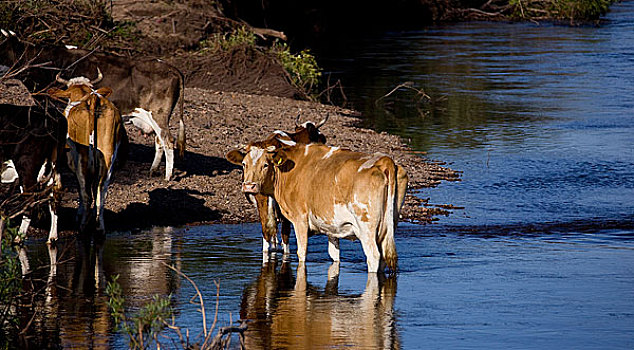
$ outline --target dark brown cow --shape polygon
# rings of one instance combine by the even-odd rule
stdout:
[[[272,196],[263,195],[258,193],[253,195],[246,193],[248,199],[257,206],[259,218],[262,226],[263,244],[263,254],[268,253],[270,248],[276,249],[278,222],[281,222],[281,228],[282,246],[284,253],[290,253],[289,239],[290,231],[290,222],[280,215],[278,207]],[[279,130],[275,131],[262,141],[252,142],[246,147],[247,152],[252,147],[258,147],[264,149],[271,146],[280,147],[285,145],[298,143],[307,144],[315,142],[324,144],[326,140],[325,136],[318,130],[328,121],[329,114],[323,120],[315,125],[311,120],[300,125],[296,122],[295,133],[289,133]],[[240,150],[232,150],[226,154],[226,158],[231,162],[235,164],[240,164],[246,153]]]
[[[119,110],[122,115],[129,116],[132,123],[146,133],[156,133],[155,144],[156,152],[149,174],[156,172],[164,153],[166,160],[165,177],[168,181],[172,177],[174,164],[174,140],[169,129],[170,117],[180,98],[179,128],[176,143],[180,154],[183,155],[185,150],[185,127],[183,119],[183,107],[184,77],[178,69],[162,61],[155,59],[131,59],[98,52],[55,46],[41,46],[35,47],[12,36],[0,42],[0,64],[9,67],[30,62],[31,66],[44,63],[44,67],[35,67],[24,71],[18,76],[32,92],[48,89],[59,71],[66,77],[71,76],[75,77],[93,75],[98,66],[105,74],[100,84],[94,87],[107,86],[114,90],[109,99]]]
[[[111,88],[105,87],[93,91],[92,82],[84,78],[75,78],[70,81],[69,86],[66,90],[50,89],[48,93],[55,97],[68,99],[69,103],[65,111],[68,124],[67,144],[70,148],[69,165],[76,175],[80,189],[80,197],[78,213],[79,221],[79,231],[84,233],[88,230],[89,218],[94,215],[98,225],[97,230],[101,233],[105,232],[105,227],[103,214],[107,191],[112,175],[116,158],[122,155],[124,160],[127,153],[128,140],[121,116],[118,110],[107,98],[112,92]],[[95,205],[94,214],[92,213],[93,201]]]
[[[56,164],[58,157],[63,151],[67,126],[66,121],[47,96],[33,96],[35,106],[19,106],[7,104],[0,104],[0,153],[1,177],[4,184],[17,182],[21,192],[26,193],[41,192],[48,187],[53,189],[48,202],[51,220],[48,240],[49,244],[57,239],[57,222],[56,203],[54,195],[60,186],[59,176],[56,170]],[[19,232],[19,237],[25,237],[30,225],[30,214],[28,210],[23,217]]]
[[[403,168],[396,165],[390,157],[379,153],[371,155],[318,144],[294,144],[280,148],[272,146],[266,149],[252,146],[241,161],[244,173],[243,192],[273,196],[280,208],[281,212],[294,226],[300,264],[306,260],[308,232],[320,232],[328,235],[330,256],[335,262],[339,260],[339,238],[358,238],[361,242],[367,260],[368,272],[377,272],[384,261],[391,270],[397,269],[397,255],[394,240],[394,234],[407,185],[408,178]]]

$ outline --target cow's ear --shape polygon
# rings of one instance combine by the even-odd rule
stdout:
[[[52,88],[47,91],[47,92],[49,95],[60,98],[70,98],[70,93],[67,91],[69,90],[64,91],[60,89],[56,88]]]
[[[102,87],[97,90],[96,89],[96,94],[97,93],[102,96],[106,98],[111,95],[113,91],[111,88],[107,87]]]
[[[273,153],[271,159],[273,164],[278,167],[283,165],[288,159],[286,153],[282,150],[278,150]]]
[[[242,161],[246,154],[238,150],[232,150],[225,155],[225,157],[230,163],[238,165],[242,165]]]

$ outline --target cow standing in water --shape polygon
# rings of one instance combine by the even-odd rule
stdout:
[[[294,226],[298,249],[297,254],[301,264],[306,260],[308,232],[325,233],[329,239],[329,254],[334,261],[339,261],[339,238],[358,238],[361,242],[367,260],[368,272],[374,273],[383,268],[383,262],[393,271],[397,269],[397,257],[394,235],[409,178],[403,168],[396,165],[390,157],[382,154],[371,155],[318,144],[295,144],[288,141],[286,146],[280,148],[272,146],[266,149],[251,147],[241,160],[244,176],[242,191],[246,193],[273,196],[280,208],[281,212]]]
[[[67,90],[53,89],[48,90],[50,95],[60,98],[68,99],[68,104],[64,112],[68,123],[67,143],[70,148],[69,163],[70,168],[75,172],[79,186],[80,198],[78,212],[79,230],[82,234],[88,230],[90,217],[95,217],[97,224],[97,230],[101,233],[105,232],[104,213],[104,208],[107,192],[116,160],[121,164],[127,159],[128,147],[128,139],[119,110],[106,98],[113,92],[110,88],[106,87],[94,90],[92,86],[102,78],[100,71],[97,79],[92,81],[84,77],[79,77],[63,82],[67,84]],[[92,211],[94,201],[94,213]]]
[[[275,249],[277,241],[277,233],[278,221],[281,221],[281,228],[282,248],[285,254],[290,253],[289,237],[290,233],[290,222],[280,214],[277,204],[272,196],[265,195],[260,193],[252,194],[244,192],[249,201],[257,206],[259,218],[262,226],[263,244],[263,254],[267,254],[270,248]],[[252,142],[245,148],[247,153],[254,147],[262,149],[273,146],[276,147],[281,147],[287,144],[301,143],[305,144],[314,143],[318,143],[325,144],[327,138],[318,130],[328,121],[329,114],[320,122],[315,125],[312,121],[308,121],[300,125],[298,122],[300,116],[298,114],[294,133],[276,130],[263,141]],[[235,164],[241,164],[246,153],[241,150],[232,150],[226,154],[226,159]]]

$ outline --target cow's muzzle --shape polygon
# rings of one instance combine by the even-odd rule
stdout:
[[[242,187],[242,192],[244,193],[248,193],[255,194],[259,193],[260,189],[260,188],[259,184],[251,182],[243,182]]]

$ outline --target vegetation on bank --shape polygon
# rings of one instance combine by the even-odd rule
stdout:
[[[16,252],[13,248],[13,241],[17,234],[17,228],[8,228],[0,232],[1,236],[0,245],[0,349],[9,348],[11,343],[21,330],[16,312],[18,305],[20,293],[22,292],[22,280],[20,264]],[[0,230],[4,229],[0,226]]]
[[[610,6],[617,0],[489,0],[477,6],[473,7],[467,7],[456,10],[456,17],[463,17],[469,19],[499,20],[530,21],[555,21],[572,25],[596,22],[609,11]]]

